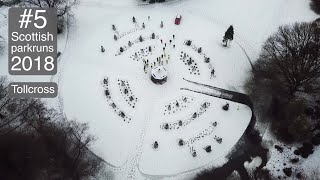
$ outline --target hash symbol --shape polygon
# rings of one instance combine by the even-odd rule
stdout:
[[[25,8],[24,13],[23,15],[20,15],[21,19],[19,22],[20,24],[20,28],[23,28],[23,24],[25,29],[26,28],[27,28],[29,23],[31,22],[30,17],[32,17],[34,16],[30,13],[32,13],[32,9],[26,9]]]

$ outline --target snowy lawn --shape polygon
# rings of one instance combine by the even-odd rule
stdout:
[[[131,157],[136,157],[141,173],[152,175],[171,175],[199,168],[209,164],[220,166],[221,162],[212,163],[218,158],[226,156],[237,142],[245,130],[251,118],[251,110],[244,105],[230,102],[230,111],[225,111],[221,108],[228,101],[180,90],[180,88],[187,87],[196,88],[182,80],[184,78],[206,83],[222,88],[242,90],[241,86],[250,68],[250,64],[240,47],[234,43],[228,49],[222,46],[221,41],[225,28],[191,13],[183,13],[181,26],[173,25],[176,13],[168,12],[165,16],[155,13],[150,14],[150,19],[141,12],[134,14],[138,23],[132,23],[132,16],[127,15],[115,17],[110,17],[107,12],[100,11],[98,7],[88,7],[77,10],[83,15],[77,22],[76,27],[69,39],[69,45],[68,50],[65,54],[63,77],[61,85],[65,112],[68,118],[74,118],[82,122],[89,122],[91,132],[98,138],[93,148],[95,152],[113,166],[122,167]],[[151,66],[162,56],[163,65],[168,73],[168,81],[162,85],[155,84],[150,80]],[[164,123],[177,122],[183,120],[183,128],[172,130],[167,130],[163,128]],[[135,105],[130,104],[130,98],[123,93],[122,81],[126,82],[129,94],[134,97]],[[144,73],[143,61],[149,60],[149,65]],[[187,143],[182,146],[177,145],[179,137]],[[192,46],[188,46],[183,43],[187,40],[192,40]],[[152,145],[156,140],[160,146],[155,150]],[[95,19],[85,15],[95,11]],[[203,149],[210,145],[213,151],[207,152]],[[211,77],[211,68],[215,69],[215,77]],[[112,23],[116,26],[118,32],[112,31]],[[105,53],[100,52],[101,45],[106,49]],[[204,62],[205,57],[211,58],[209,63]],[[164,27],[160,28],[160,21],[164,21]],[[140,35],[144,38],[144,42],[139,42]],[[208,106],[204,110],[203,105],[206,101]],[[188,97],[190,101],[184,101],[183,97]],[[120,47],[124,47],[124,52],[120,52]],[[190,56],[193,62],[188,64]],[[150,37],[155,32],[155,39]],[[117,42],[112,38],[117,35]],[[196,49],[202,47],[201,53]],[[133,44],[129,48],[128,41]],[[145,28],[141,28],[144,21]],[[105,78],[109,82],[102,82]],[[110,96],[106,96],[107,89]],[[192,66],[197,67],[193,71]],[[176,105],[177,100],[180,104]]]

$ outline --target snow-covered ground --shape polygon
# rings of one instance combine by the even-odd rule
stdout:
[[[149,11],[134,13],[140,27],[144,21],[146,29],[140,29],[122,37],[121,34],[135,28],[135,24],[131,22],[132,15],[125,15],[115,18],[106,12],[96,13],[95,19],[85,16],[93,11],[97,12],[96,7],[76,9],[84,15],[77,21],[77,27],[69,37],[70,41],[78,41],[70,44],[64,57],[69,60],[64,63],[63,79],[60,85],[64,102],[65,112],[69,118],[74,118],[84,122],[89,122],[92,131],[98,138],[93,150],[109,163],[118,167],[122,166],[133,156],[141,156],[139,168],[142,173],[152,175],[172,175],[201,167],[220,157],[224,157],[231,149],[241,136],[250,121],[251,113],[250,109],[242,105],[230,102],[230,111],[224,112],[221,107],[227,102],[216,98],[209,98],[190,92],[180,91],[181,87],[191,87],[182,79],[185,78],[205,82],[224,88],[240,86],[249,68],[249,64],[242,50],[236,45],[229,48],[222,48],[220,39],[224,29],[217,25],[192,14],[184,13],[181,26],[177,26],[173,24],[176,13],[167,12],[165,17],[155,13],[150,13],[150,21],[146,15]],[[168,81],[162,85],[156,85],[150,79],[151,67],[144,73],[142,59],[136,61],[131,58],[137,52],[149,46],[153,49],[150,55],[146,56],[144,60],[154,61],[164,53],[163,49],[165,42],[167,46],[165,51],[164,66],[168,72]],[[201,105],[205,102],[211,103],[209,109],[184,128],[171,131],[159,128],[161,124],[182,120],[187,122],[194,112],[201,111]],[[125,113],[132,118],[130,123],[123,122],[121,117],[109,106],[102,85],[103,77],[108,77],[109,88],[113,102]],[[135,109],[129,107],[119,89],[118,80],[127,80],[134,95],[138,99]],[[175,102],[183,96],[193,99],[187,107],[183,107],[174,114],[165,115],[166,104],[173,102],[172,108],[176,107]],[[181,51],[185,52],[197,62],[200,75],[190,74],[189,68],[181,59]],[[137,43],[120,55],[115,56],[121,46],[126,46],[129,41],[134,42],[139,36],[150,37],[152,33],[156,33],[156,38]],[[187,140],[206,130],[210,131],[209,135],[192,144],[181,147],[177,143],[179,138]],[[194,44],[202,48],[204,53],[212,59],[210,64],[204,63],[204,57],[190,47],[183,44],[186,39],[192,39]],[[121,38],[117,41],[113,40],[112,24],[116,25]],[[215,78],[210,79],[210,73],[209,64],[216,69]],[[200,33],[206,23],[207,29],[212,29],[212,34]],[[213,153],[206,153],[204,149],[205,145],[212,145]],[[153,149],[151,144],[158,140],[159,146],[158,150]],[[215,142],[214,136],[223,138],[221,145]],[[194,148],[197,152],[198,157],[193,157],[190,148]],[[100,44],[105,47],[106,53],[100,53]],[[83,36],[87,32],[93,32],[94,36]],[[160,28],[161,19],[164,23],[164,29]],[[194,31],[199,33],[190,33],[190,26]],[[217,122],[217,127],[211,126],[213,122]],[[99,22],[106,22],[98,26]],[[230,130],[233,134],[229,133],[226,129]],[[170,45],[170,38],[173,42]],[[220,54],[219,51],[226,51]],[[170,58],[167,64],[168,55]]]
[[[235,145],[247,127],[251,117],[251,110],[246,106],[233,102],[185,91],[179,88],[187,87],[193,90],[197,87],[182,80],[184,78],[243,93],[243,85],[251,66],[246,55],[254,62],[265,39],[281,25],[301,21],[311,21],[317,17],[309,8],[309,0],[243,0],[239,1],[229,0],[220,1],[214,0],[183,0],[168,4],[157,4],[149,6],[138,6],[136,0],[81,0],[77,8],[73,10],[72,26],[60,37],[58,49],[62,52],[59,63],[59,73],[54,77],[42,76],[38,77],[28,76],[8,76],[13,81],[54,81],[58,83],[60,91],[57,100],[61,109],[67,118],[89,123],[90,131],[97,139],[91,150],[107,162],[107,169],[114,174],[114,179],[137,179],[157,177],[165,177],[177,179],[209,167],[220,166],[228,160],[224,158]],[[150,64],[163,54],[163,47],[166,42],[166,48],[163,63],[168,72],[168,81],[162,85],[156,85],[150,79]],[[235,29],[235,39],[228,48],[222,46],[221,41],[225,31],[231,23]],[[190,74],[189,66],[180,59],[186,53],[195,61],[199,74]],[[7,26],[6,21],[7,8],[1,8],[0,31],[2,36],[7,37]],[[0,75],[7,75],[7,53],[0,57]],[[123,92],[122,80],[128,83],[129,94],[136,98],[134,106]],[[183,43],[189,38],[196,47],[202,47],[202,55]],[[174,19],[177,14],[182,14],[181,26],[174,25]],[[122,53],[118,55],[120,47],[128,47],[128,41],[135,43]],[[143,69],[143,58],[150,62],[146,74]],[[223,111],[221,107],[227,103],[231,104],[229,111]],[[212,66],[215,70],[215,77],[209,78]],[[212,152],[208,153],[203,149],[211,144]],[[204,56],[210,57],[210,64],[204,62]],[[105,53],[100,53],[100,45],[106,49]],[[185,142],[183,146],[178,145],[179,138]],[[132,23],[132,16],[136,16],[137,24]],[[146,39],[142,42],[137,41],[140,35]],[[112,23],[116,26],[117,32],[112,31]],[[156,140],[159,148],[154,149],[153,145]],[[118,35],[118,40],[114,42],[113,35]],[[152,32],[156,35],[155,39],[150,39]],[[120,117],[119,112],[125,113],[125,117]],[[165,28],[159,28],[162,20]],[[150,45],[153,52],[147,52]],[[112,101],[116,106],[116,111],[112,106]],[[111,96],[105,95],[107,89]],[[168,104],[172,110],[169,115]],[[135,53],[141,58],[136,60]],[[146,28],[141,28],[144,21]],[[164,128],[167,122],[169,129]],[[178,124],[181,119],[183,126]],[[140,49],[145,49],[143,55]],[[217,141],[222,137],[222,143]],[[191,156],[196,151],[196,157]],[[198,136],[197,141],[192,138]],[[108,79],[107,84],[103,79]],[[202,107],[205,102],[207,107]]]

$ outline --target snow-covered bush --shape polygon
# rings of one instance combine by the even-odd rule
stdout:
[[[212,151],[212,150],[211,146],[206,146],[205,149],[206,152],[209,153]]]
[[[223,110],[228,111],[229,109],[229,103],[226,103],[222,108]]]
[[[191,40],[187,40],[186,43],[187,46],[191,46],[192,42]]]

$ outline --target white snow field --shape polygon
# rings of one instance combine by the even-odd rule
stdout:
[[[244,105],[180,89],[185,88],[203,91],[201,87],[185,82],[183,78],[238,92],[243,92],[243,84],[251,68],[248,57],[253,61],[258,57],[261,46],[268,36],[275,32],[278,26],[299,21],[311,21],[317,17],[309,8],[309,0],[222,0],[181,0],[173,3],[139,6],[136,0],[81,0],[70,20],[71,27],[59,39],[59,50],[62,54],[59,60],[59,73],[52,77],[34,77],[8,76],[13,81],[56,81],[59,85],[59,96],[56,100],[59,104],[60,110],[70,119],[88,123],[91,132],[97,139],[91,150],[107,162],[107,170],[114,179],[140,179],[164,177],[176,179],[186,179],[186,175],[211,167],[220,166],[227,161],[225,157],[232,149],[244,132],[250,122],[251,114],[250,108]],[[162,64],[168,73],[167,83],[161,85],[154,84],[150,79],[151,64],[165,52]],[[231,24],[235,29],[235,39],[228,48],[223,47],[221,41],[224,33]],[[7,53],[0,57],[0,75],[7,75]],[[180,26],[173,24],[177,14],[183,15]],[[186,61],[190,56],[193,60],[194,72]],[[145,74],[143,60],[149,60],[149,65]],[[222,110],[222,105],[230,103],[230,109],[226,111]],[[7,35],[7,29],[3,25],[0,29],[2,34]],[[192,40],[192,47],[184,45],[185,40]],[[203,47],[200,55],[193,47]],[[212,66],[215,70],[215,77],[210,76]],[[1,8],[1,14],[7,14],[7,8]],[[210,63],[204,63],[204,57],[210,57]],[[112,31],[112,23],[116,26],[118,32]],[[211,153],[205,150],[206,146],[211,146]],[[137,23],[132,23],[132,16],[136,17]],[[104,53],[100,52],[101,45],[106,49]],[[138,41],[139,36],[145,38],[143,42]],[[124,47],[124,53],[119,53],[120,47]],[[183,145],[179,146],[179,139],[183,139]],[[164,22],[164,27],[160,28],[160,21]],[[155,33],[155,39],[151,39],[151,33]],[[128,48],[128,41],[132,41],[132,46]],[[184,52],[188,56],[183,63]],[[114,33],[119,38],[114,41]],[[162,50],[166,42],[166,51]],[[144,21],[145,29],[141,28]],[[151,46],[152,51],[147,50]]]
[[[178,26],[173,23],[176,13],[167,12],[164,17],[157,13],[150,14],[150,20],[140,12],[136,14],[137,24],[132,23],[131,16],[126,15],[112,18],[110,22],[104,12],[96,11],[94,19],[85,16],[77,21],[77,28],[73,31],[69,41],[76,41],[69,46],[64,58],[68,59],[63,67],[61,88],[65,112],[68,118],[74,118],[82,122],[88,122],[92,132],[98,139],[92,150],[113,166],[122,167],[133,155],[138,157],[139,168],[142,173],[150,175],[172,175],[201,167],[208,164],[218,158],[226,156],[242,135],[250,121],[251,115],[250,109],[244,105],[230,102],[230,111],[223,111],[222,106],[228,101],[180,90],[182,87],[193,87],[182,79],[184,78],[204,82],[223,88],[227,88],[231,86],[240,86],[250,67],[245,55],[239,46],[233,45],[226,49],[220,44],[224,29],[217,25],[192,14],[186,13],[183,16],[182,24]],[[143,58],[151,63],[165,52],[167,56],[163,58],[164,66],[168,72],[168,81],[162,85],[154,84],[150,79],[151,67],[147,68],[146,74],[143,69]],[[121,94],[122,86],[118,85],[118,80],[126,80],[133,95],[137,100],[134,109],[127,102],[128,98]],[[212,60],[209,64],[204,62],[204,54],[200,54],[192,48],[183,44],[186,39],[193,39],[193,44],[202,48],[203,52]],[[181,60],[185,53],[193,58],[197,67],[196,74],[190,74],[189,66]],[[181,120],[184,124],[178,129],[167,130],[159,127],[165,123],[177,122]],[[108,78],[108,87],[111,99],[107,99],[104,91],[103,82],[104,78]],[[116,25],[120,37],[118,41],[113,40],[112,24]],[[118,56],[119,48],[127,45],[129,40],[134,44]],[[88,14],[96,8],[77,9],[84,14]],[[215,76],[210,79],[210,66],[214,67],[216,71]],[[146,41],[133,43],[141,34]],[[212,145],[212,152],[208,153],[203,149],[208,145]],[[187,143],[182,146],[177,145],[179,137]],[[129,120],[119,116],[119,110],[125,113]],[[155,149],[151,146],[156,140],[159,144],[159,148]],[[153,50],[140,54],[141,50],[149,47]],[[200,33],[204,28],[211,29],[211,33]],[[115,111],[110,105],[113,101],[119,109]],[[168,109],[168,104],[172,104],[171,114],[165,113]],[[105,46],[106,52],[100,53],[100,45]],[[192,138],[199,135],[201,139],[191,142]],[[207,109],[202,108],[203,102],[208,104]],[[193,121],[192,116],[195,111],[198,115]],[[155,32],[155,39],[147,39]],[[164,23],[164,29],[160,28],[161,19]],[[196,158],[192,156],[193,149],[197,154]],[[217,143],[217,138],[222,138],[221,144]],[[144,21],[146,28],[140,29]],[[95,35],[83,36],[88,32]],[[162,51],[165,43],[167,47],[165,51]],[[189,98],[185,103],[183,97]],[[136,52],[138,59],[134,60]],[[177,100],[180,105],[176,105]],[[211,125],[216,122],[216,126]]]

